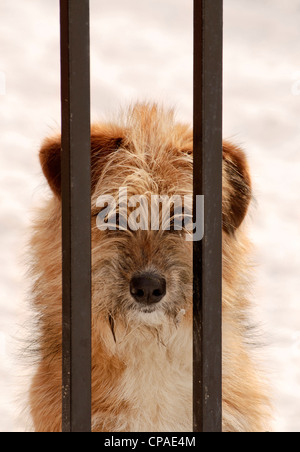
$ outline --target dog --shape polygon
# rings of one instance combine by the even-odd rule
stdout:
[[[134,227],[134,217],[138,226],[142,223],[132,205],[125,208],[126,215],[133,215],[130,228],[109,228],[109,209],[102,215],[105,205],[98,200],[105,195],[117,200],[121,187],[125,187],[128,198],[150,201],[153,196],[181,197],[193,195],[193,134],[189,125],[178,123],[172,110],[166,110],[157,104],[140,104],[131,105],[118,121],[93,125],[91,130],[92,214],[92,429],[96,432],[189,432],[193,430],[192,413],[192,316],[192,241],[187,239],[191,231],[174,229],[174,211],[170,216],[171,226],[163,229],[161,220],[158,228]],[[269,397],[264,377],[259,371],[249,343],[249,326],[252,322],[249,296],[249,281],[248,258],[250,247],[243,224],[252,196],[250,173],[245,155],[241,149],[228,142],[223,142],[223,299],[223,432],[258,432],[268,430],[269,414]],[[61,432],[62,343],[61,186],[60,168],[61,139],[58,135],[44,140],[39,155],[42,169],[53,194],[38,211],[30,244],[32,255],[31,274],[33,279],[31,302],[38,320],[39,331],[35,339],[39,345],[39,363],[30,388],[30,410],[36,432]],[[115,205],[120,219],[117,201]]]

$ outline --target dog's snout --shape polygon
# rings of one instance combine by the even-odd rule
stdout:
[[[133,277],[130,283],[130,292],[133,297],[137,302],[147,304],[151,304],[158,303],[166,294],[166,281],[163,277],[156,275],[145,273],[140,275]]]

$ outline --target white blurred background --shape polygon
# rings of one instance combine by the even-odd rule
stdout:
[[[264,333],[265,349],[265,366],[272,382],[274,405],[274,430],[278,432],[300,432],[300,149],[300,0],[224,0],[224,137],[231,138],[245,147],[250,161],[255,190],[256,205],[252,212],[251,233],[256,249],[255,259],[256,265],[253,293]],[[38,152],[41,139],[60,125],[59,50],[59,0],[1,0],[0,8],[0,250],[0,432],[23,431],[24,423],[17,418],[16,387],[15,377],[22,377],[16,364],[15,347],[23,319],[26,282],[21,258],[33,208],[46,191],[38,162]],[[178,118],[192,123],[192,0],[91,0],[92,115],[94,120],[104,118],[130,102],[143,99],[158,101],[177,108]]]

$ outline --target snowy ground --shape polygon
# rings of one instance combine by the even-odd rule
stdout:
[[[253,212],[251,229],[257,252],[255,257],[257,264],[254,292],[268,345],[266,362],[274,387],[275,431],[300,432],[300,179],[300,46],[300,0],[225,0],[224,95],[224,135],[244,145],[248,154],[253,174],[257,206]],[[21,258],[24,247],[26,228],[30,222],[31,209],[45,191],[37,159],[39,144],[44,135],[60,124],[59,81],[59,53],[58,0],[2,0],[0,7],[0,46],[1,50],[0,71],[0,249],[0,431],[23,431],[23,423],[16,420],[15,377],[19,372],[15,362],[15,338],[19,335],[26,286]],[[104,117],[132,100],[143,99],[162,101],[177,108],[179,118],[192,122],[192,0],[91,0],[92,42],[92,110],[94,119]]]

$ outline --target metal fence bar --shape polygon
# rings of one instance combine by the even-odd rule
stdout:
[[[222,393],[221,338],[222,262],[222,80],[223,0],[194,0],[194,197],[198,194],[204,195],[205,208],[204,221],[204,239],[200,242],[194,242],[194,358],[194,432],[222,432]]]
[[[89,0],[60,0],[61,30],[61,87],[62,109],[62,238],[63,256],[63,375],[62,398],[62,432],[89,432],[91,428],[91,226],[91,185],[90,162],[90,78],[89,23]]]

